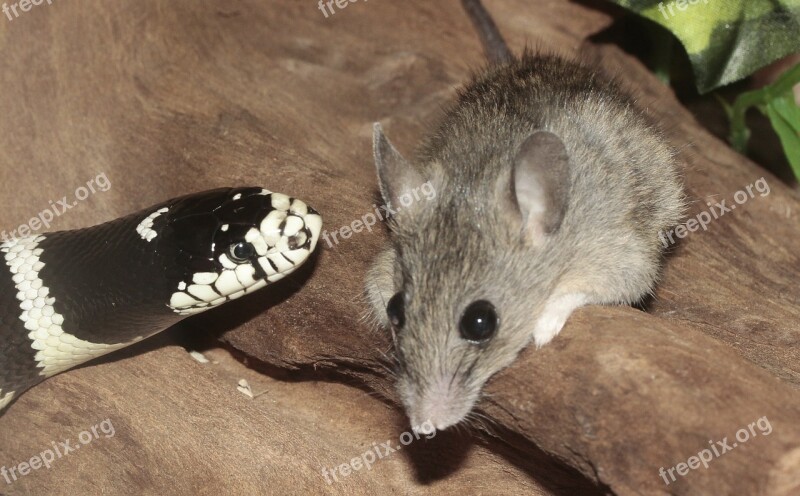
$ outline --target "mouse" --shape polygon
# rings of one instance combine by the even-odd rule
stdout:
[[[488,12],[479,0],[461,0],[480,37],[490,62],[462,87],[437,124],[408,161],[387,138],[380,123],[373,124],[373,150],[380,194],[386,205],[396,205],[422,184],[430,184],[436,196],[428,202],[406,202],[389,220],[390,241],[366,272],[365,293],[374,320],[391,334],[396,364],[396,390],[412,426],[428,423],[440,431],[471,417],[487,380],[511,364],[528,345],[545,346],[557,336],[574,310],[585,305],[632,305],[652,294],[662,270],[665,252],[658,235],[679,224],[687,207],[679,156],[659,128],[617,81],[581,62],[528,49],[514,57]]]

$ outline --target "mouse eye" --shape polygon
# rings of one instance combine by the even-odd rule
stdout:
[[[403,327],[405,319],[405,306],[403,294],[402,292],[398,292],[390,299],[387,305],[387,315],[390,322],[395,328],[399,329]]]
[[[241,264],[248,262],[255,253],[255,248],[250,242],[241,241],[230,246],[229,251],[229,256],[233,262]]]
[[[493,304],[485,300],[480,300],[472,303],[467,307],[462,316],[459,325],[459,330],[462,338],[472,342],[482,342],[491,338],[495,333],[500,322]]]

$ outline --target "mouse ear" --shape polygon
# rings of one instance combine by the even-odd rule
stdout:
[[[385,203],[396,206],[401,204],[400,197],[418,188],[425,182],[422,176],[402,156],[389,141],[384,134],[380,123],[375,123],[373,127],[373,150],[375,163],[378,175],[380,190]]]
[[[570,185],[568,153],[561,139],[555,134],[544,131],[537,131],[527,138],[520,146],[515,157],[511,180],[511,192],[522,219],[523,229],[528,238],[536,242],[559,229],[568,204]]]

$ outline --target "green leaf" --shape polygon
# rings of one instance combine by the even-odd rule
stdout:
[[[800,0],[610,0],[664,27],[674,34],[686,50],[694,70],[697,88],[703,93],[746,77],[775,61],[800,50]]]
[[[793,93],[787,93],[773,100],[772,104],[777,113],[792,126],[795,131],[800,130],[800,107],[796,104]]]
[[[798,129],[796,115],[797,110],[792,95],[794,86],[800,83],[800,63],[783,73],[783,74],[771,84],[762,88],[742,93],[737,97],[732,106],[726,106],[721,98],[717,98],[723,105],[731,123],[731,129],[729,141],[734,148],[741,153],[745,153],[747,144],[750,137],[750,132],[746,125],[745,119],[748,109],[755,106],[763,113],[769,116],[767,105],[772,104],[776,106],[773,111],[783,118],[796,129]]]
[[[779,137],[785,153],[796,177],[800,180],[800,110],[794,101],[793,95],[789,94],[775,99],[767,104],[766,111],[768,117],[772,125]]]

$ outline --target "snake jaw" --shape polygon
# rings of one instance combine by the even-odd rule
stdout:
[[[169,306],[175,312],[181,315],[193,315],[253,292],[281,279],[292,273],[307,260],[315,249],[321,232],[322,220],[319,214],[300,200],[291,198],[285,195],[262,190],[260,195],[269,197],[270,209],[258,225],[248,229],[242,239],[253,246],[254,256],[247,260],[235,260],[227,253],[221,253],[217,258],[218,273],[206,272],[192,274],[190,281],[181,281],[170,299]],[[229,227],[226,223],[222,231],[227,231]],[[232,200],[238,200],[242,196],[236,195]]]

